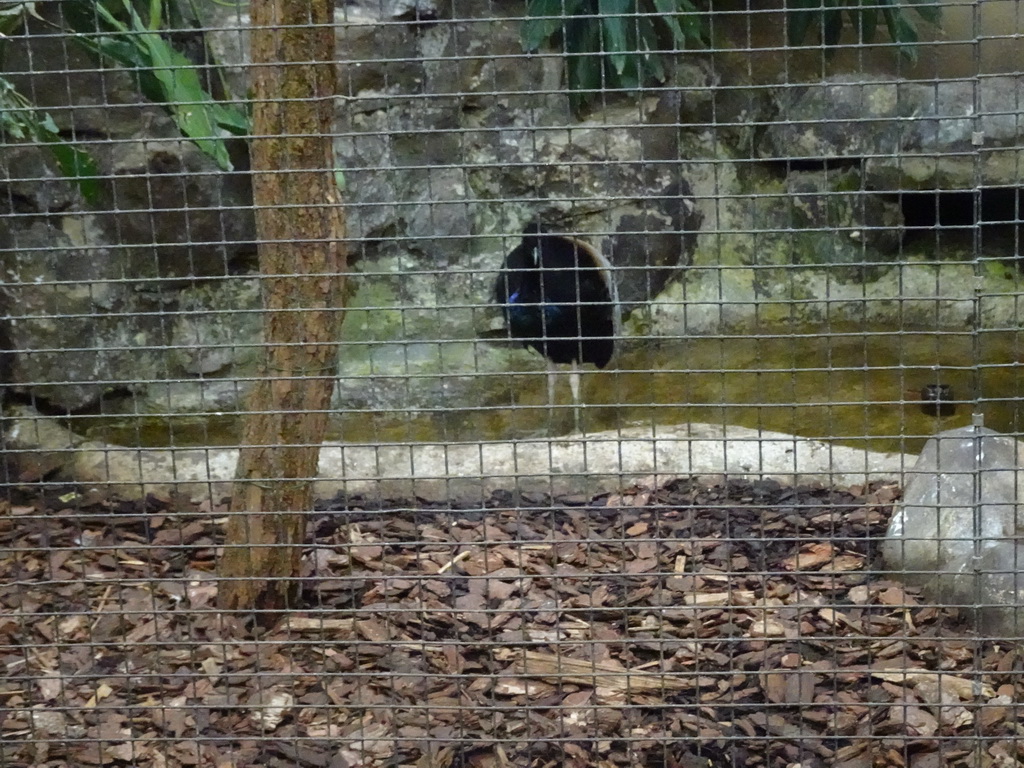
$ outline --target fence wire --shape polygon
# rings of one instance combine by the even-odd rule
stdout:
[[[278,514],[230,504],[244,423],[261,416],[246,399],[258,380],[305,381],[264,365],[267,284],[252,185],[250,9],[247,4],[124,3],[0,2],[0,267],[0,766],[634,768],[988,767],[1020,765],[1019,530],[1021,144],[1024,133],[1024,16],[1015,2],[837,4],[587,0],[345,2],[333,11],[339,91],[334,97],[333,176],[347,227],[348,279],[338,316],[337,375],[316,477],[316,505],[299,511],[304,531],[297,592],[270,614],[224,608],[224,552],[268,543],[225,538],[230,517]]]

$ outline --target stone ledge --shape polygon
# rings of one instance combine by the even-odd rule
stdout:
[[[324,443],[316,495],[329,498],[340,491],[394,497],[446,498],[489,495],[493,490],[513,488],[558,494],[610,492],[637,482],[659,485],[676,476],[723,476],[733,478],[772,478],[788,484],[811,483],[845,486],[901,477],[917,458],[907,454],[871,452],[781,433],[706,424],[688,424],[657,428],[639,427],[578,436],[510,442],[385,444],[380,445]],[[228,495],[239,451],[229,448],[138,449],[84,440],[65,429],[56,421],[25,407],[10,410],[5,448],[16,461],[61,468],[64,476],[76,482],[108,486],[116,493],[128,496],[175,491],[197,497]]]

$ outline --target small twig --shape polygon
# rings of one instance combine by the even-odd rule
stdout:
[[[443,573],[449,570],[457,564],[470,556],[470,550],[467,549],[462,551],[455,557],[447,562],[439,569],[438,574]]]
[[[97,616],[90,628],[90,631],[94,630],[103,617],[103,610],[108,601],[110,595],[115,584],[108,584],[108,585],[104,592],[101,596],[98,604],[95,609]]]

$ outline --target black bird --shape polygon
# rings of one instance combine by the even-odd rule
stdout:
[[[546,232],[538,223],[532,223],[524,230],[521,243],[507,255],[494,287],[494,300],[503,310],[509,335],[544,355],[550,364],[572,364],[570,381],[575,405],[579,405],[579,363],[590,363],[603,369],[612,358],[618,314],[614,287],[609,263],[594,247],[574,237]],[[554,368],[548,373],[549,404],[554,402]]]

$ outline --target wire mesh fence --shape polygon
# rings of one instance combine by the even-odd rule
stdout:
[[[281,242],[266,221],[307,211],[305,168],[260,167],[259,88],[252,15],[280,4],[96,3],[0,2],[0,208],[0,584],[0,766],[582,766],[713,767],[1009,766],[1020,764],[1017,545],[1021,178],[1024,16],[1015,2],[838,4],[588,0],[348,2],[333,9],[333,21],[280,28],[309,57],[280,65],[316,69],[316,32],[333,37],[338,85],[330,95],[271,94],[284,113],[312,102],[329,105],[332,189],[322,209],[345,217],[347,263],[329,366],[281,369],[271,354],[315,346],[311,306],[273,294],[307,277],[267,269],[266,249],[284,242],[323,246],[311,230]],[[269,472],[254,479],[260,488],[313,482],[318,501],[307,509],[249,506],[234,481],[240,453],[255,447],[249,425],[262,416],[295,427],[298,412],[267,409],[250,398],[259,381],[285,392],[330,377],[325,435],[291,439],[320,456],[316,473]],[[287,605],[241,610],[222,599],[233,582],[258,580],[223,568],[226,552],[294,547],[256,535],[284,512],[299,516],[300,542]],[[295,193],[262,203],[253,180],[276,169]],[[267,340],[282,317],[310,330],[287,345]],[[319,137],[308,125],[283,131],[298,143]]]

